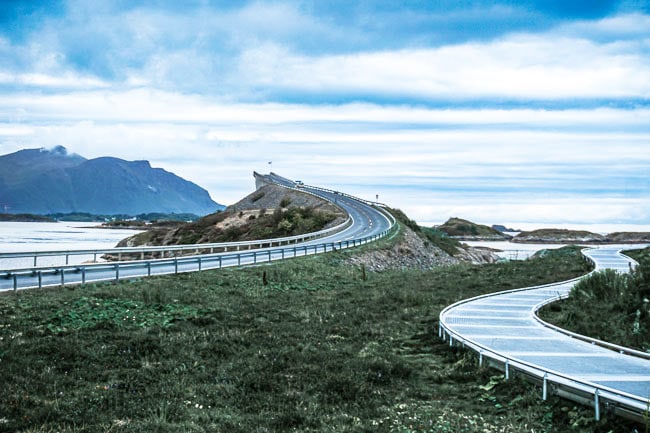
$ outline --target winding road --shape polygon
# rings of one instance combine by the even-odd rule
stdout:
[[[541,384],[543,398],[556,394],[595,407],[595,417],[599,419],[601,409],[642,420],[650,405],[650,355],[579,336],[549,325],[538,318],[535,312],[544,305],[565,298],[579,278],[566,282],[516,290],[464,300],[448,307],[440,313],[439,334],[452,345],[459,345],[475,350],[479,355],[479,361],[504,370],[506,378],[513,374],[521,374]],[[351,223],[331,234],[295,244],[253,248],[244,252],[229,252],[113,263],[0,270],[0,291],[84,283],[109,280],[116,281],[158,275],[261,263],[356,246],[387,236],[396,225],[394,218],[377,204],[331,190],[300,184],[272,173],[264,176],[268,182],[312,194],[334,203],[349,215]],[[627,273],[636,263],[623,255],[617,248],[602,247],[583,251],[586,257],[594,262],[597,270],[607,268]]]
[[[156,259],[109,263],[50,267],[33,267],[25,269],[0,269],[0,291],[86,283],[104,281],[115,281],[159,275],[198,271],[226,267],[249,265],[352,247],[376,240],[390,233],[396,222],[389,213],[380,209],[376,204],[335,191],[296,183],[276,174],[265,175],[266,181],[288,188],[297,189],[332,202],[341,208],[349,215],[351,223],[340,230],[322,237],[282,246],[249,249],[244,252],[226,252],[214,254],[201,254],[163,259]],[[189,250],[202,248],[202,245],[188,246]],[[142,248],[132,249],[139,254]],[[125,249],[119,249],[124,254]]]
[[[506,379],[515,372],[519,372],[540,383],[544,400],[551,392],[582,403],[594,405],[596,419],[600,419],[600,410],[604,409],[636,419],[642,419],[650,404],[650,355],[577,335],[549,325],[537,317],[536,313],[542,306],[566,297],[578,279],[565,282],[505,292],[465,300],[446,308],[440,315],[440,336],[449,341],[450,345],[460,345],[470,348],[479,353],[479,363],[486,362],[505,371]],[[633,260],[621,254],[619,248],[602,247],[584,250],[583,254],[594,262],[597,270],[608,268],[627,273],[635,264]]]

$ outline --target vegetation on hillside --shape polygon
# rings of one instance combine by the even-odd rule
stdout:
[[[487,238],[494,239],[509,239],[509,237],[501,232],[488,226],[474,223],[460,218],[450,218],[443,224],[436,228],[450,236],[457,237]]]
[[[271,212],[262,209],[255,213],[250,213],[226,211],[209,215],[191,223],[183,224],[170,230],[164,229],[154,229],[134,236],[130,238],[135,245],[147,244],[156,245],[208,243],[240,241],[277,238],[319,231],[336,219],[337,215],[330,212],[319,210],[309,207],[294,207],[284,208],[280,207]],[[244,219],[238,224],[223,226],[219,224],[235,215]]]
[[[506,383],[498,372],[478,368],[475,354],[451,348],[437,338],[437,317],[444,307],[458,300],[482,293],[570,278],[588,270],[575,249],[561,249],[532,260],[480,266],[460,265],[426,271],[401,271],[366,274],[357,267],[345,265],[349,250],[253,268],[187,274],[112,284],[95,284],[82,287],[13,293],[0,296],[0,383],[0,431],[60,432],[189,432],[198,431],[259,432],[569,432],[586,431],[618,433],[632,431],[632,426],[617,419],[594,423],[592,411],[554,397],[542,403],[539,389],[515,379]]]
[[[635,271],[629,274],[623,274],[610,270],[596,272],[580,281],[572,290],[567,300],[551,304],[541,311],[540,315],[543,319],[569,330],[598,339],[644,351],[650,351],[650,249],[625,252],[638,261],[639,265]]]
[[[459,241],[449,237],[447,233],[438,229],[425,227],[418,225],[415,221],[410,219],[404,212],[399,209],[390,209],[391,214],[402,224],[408,227],[421,237],[433,245],[438,247],[448,254],[452,256],[456,255],[461,246]]]
[[[575,242],[602,242],[606,239],[602,235],[582,230],[556,229],[550,228],[552,229],[540,229],[529,231],[525,231],[520,233],[511,240],[514,242],[531,242],[552,243],[556,242],[560,243]]]

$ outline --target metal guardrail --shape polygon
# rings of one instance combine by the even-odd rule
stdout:
[[[549,393],[549,387],[553,386],[557,394],[594,407],[594,416],[596,420],[600,420],[600,408],[605,402],[611,409],[629,417],[642,420],[647,416],[650,405],[650,399],[642,398],[610,387],[579,379],[570,376],[547,368],[502,354],[484,345],[463,336],[459,333],[452,330],[445,322],[446,315],[457,306],[477,300],[510,293],[527,291],[552,287],[569,283],[575,283],[595,271],[583,276],[562,282],[505,291],[483,295],[459,301],[447,307],[440,313],[438,332],[440,338],[444,341],[448,339],[450,347],[457,345],[474,350],[479,354],[479,367],[487,360],[494,367],[503,369],[506,379],[508,379],[512,371],[518,371],[533,380],[542,384],[542,399],[546,400]],[[650,355],[636,350],[615,345],[571,332],[547,323],[538,318],[536,312],[545,305],[567,297],[568,293],[545,301],[534,306],[531,312],[536,319],[544,326],[562,333],[571,337],[623,353],[648,359]],[[594,263],[590,257],[584,257]]]
[[[75,250],[59,250],[24,252],[0,253],[0,259],[26,258],[33,257],[33,268],[37,267],[39,257],[65,257],[65,264],[68,265],[70,256],[93,256],[93,261],[97,261],[98,256],[107,255],[117,256],[117,260],[121,261],[123,255],[128,257],[139,256],[140,260],[144,260],[147,254],[153,255],[160,254],[160,258],[170,255],[187,253],[199,254],[203,252],[211,254],[232,250],[239,251],[244,248],[249,250],[255,247],[260,248],[286,245],[315,239],[329,235],[345,229],[353,223],[349,215],[344,223],[316,232],[286,237],[248,241],[178,245],[168,246],[125,247],[101,249]],[[317,195],[304,189],[308,188],[343,196],[368,205],[375,206],[386,216],[392,226],[396,221],[392,215],[383,209],[383,204],[369,201],[343,193],[329,189],[308,185],[293,188],[277,183],[275,185],[288,189],[293,189],[326,201],[340,208],[337,203],[325,197]]]
[[[5,271],[0,271],[0,278],[13,280],[13,291],[18,290],[18,279],[31,279],[36,283],[25,288],[37,288],[83,284],[87,283],[86,276],[91,273],[107,272],[113,275],[100,279],[93,279],[93,282],[111,281],[156,275],[175,274],[179,273],[246,265],[253,265],[278,260],[341,250],[358,246],[381,239],[389,234],[397,227],[393,224],[390,228],[376,235],[356,239],[308,245],[279,248],[272,248],[229,254],[225,253],[208,255],[177,257],[170,259],[161,259],[80,265],[70,265],[36,269],[30,268]],[[56,283],[44,283],[43,278],[47,276],[57,276]],[[125,271],[142,270],[136,274]],[[157,268],[162,270],[157,272]]]
[[[240,242],[209,244],[198,244],[162,247],[138,247],[91,250],[59,251],[31,253],[3,253],[0,257],[34,257],[35,266],[30,268],[0,270],[0,278],[13,280],[12,289],[17,291],[19,279],[30,280],[34,283],[20,288],[37,288],[75,284],[86,284],[87,275],[102,273],[111,275],[94,281],[119,280],[128,278],[196,271],[233,266],[237,266],[261,263],[260,259],[265,258],[269,261],[326,252],[358,246],[385,237],[398,227],[395,219],[386,209],[376,208],[389,222],[389,228],[376,235],[341,241],[273,249],[274,244],[281,245],[308,241],[339,232],[355,223],[350,215],[344,223],[321,231],[290,237]],[[76,265],[67,264],[69,255],[89,255],[91,254],[132,254],[140,254],[140,260]],[[36,268],[37,257],[48,255],[66,255],[66,265]],[[192,251],[196,253],[209,250],[210,254],[144,260],[144,254]],[[304,193],[313,195],[339,206],[327,198],[296,187]],[[345,194],[346,197],[367,205],[370,202]],[[340,195],[344,195],[335,191],[308,186],[312,188]],[[228,248],[237,248],[237,253],[228,255]],[[242,247],[250,247],[247,252],[240,252]],[[222,253],[214,253],[215,249],[223,249]],[[259,249],[251,251],[252,246],[258,246]],[[56,282],[51,282],[52,276],[56,276]],[[50,282],[44,282],[44,278],[49,278]]]
[[[549,323],[540,318],[537,313],[545,306],[551,303],[566,299],[568,298],[569,293],[554,298],[548,299],[545,301],[536,305],[534,311],[533,310],[535,320],[545,327],[573,338],[615,351],[621,354],[625,354],[641,358],[650,360],[650,353],[644,352],[623,346],[618,345],[590,337],[570,331]],[[624,256],[633,263],[635,267],[638,266],[638,262],[628,256]],[[595,265],[597,264],[588,256],[582,256]],[[579,278],[581,279],[597,271],[595,270]]]
[[[288,237],[247,241],[216,243],[193,244],[164,246],[124,247],[101,249],[77,250],[59,250],[28,252],[0,253],[0,259],[33,257],[33,268],[37,267],[37,258],[42,257],[65,257],[67,266],[69,262],[69,257],[78,255],[93,256],[93,260],[97,262],[97,256],[108,255],[118,256],[118,261],[121,261],[122,255],[129,256],[140,256],[141,261],[145,255],[159,253],[162,259],[165,255],[192,252],[197,254],[203,251],[213,254],[220,251],[225,252],[233,249],[239,252],[242,248],[251,249],[255,246],[259,248],[278,246],[311,240],[341,231],[353,223],[349,216],[344,222],[336,226],[316,232]]]

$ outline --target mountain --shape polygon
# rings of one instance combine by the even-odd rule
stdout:
[[[86,159],[76,154],[69,154],[63,146],[58,146],[53,149],[26,149],[0,157],[0,210],[12,213],[33,213],[38,214],[80,212],[99,214],[126,214],[133,215],[151,212],[209,214],[225,207],[212,200],[206,190],[163,169],[151,167],[149,161],[130,161],[109,157]]]

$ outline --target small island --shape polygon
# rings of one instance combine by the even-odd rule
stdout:
[[[56,222],[56,220],[52,218],[46,216],[30,214],[22,213],[24,214],[18,214],[0,213],[0,221],[3,222]]]

